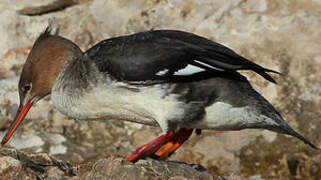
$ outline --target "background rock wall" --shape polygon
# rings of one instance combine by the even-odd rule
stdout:
[[[0,8],[0,138],[4,135],[18,107],[17,85],[22,66],[36,38],[51,21],[60,27],[60,34],[73,41],[85,50],[101,40],[114,36],[128,34],[151,29],[177,29],[196,33],[221,43],[259,64],[282,72],[284,76],[275,76],[279,85],[269,83],[253,73],[244,72],[250,79],[254,87],[266,97],[282,114],[289,124],[310,140],[320,146],[321,134],[321,6],[321,0],[300,1],[290,0],[230,0],[122,0],[118,1],[106,0],[77,1],[49,0],[1,0]],[[291,137],[260,130],[245,130],[238,132],[228,132],[220,133],[208,131],[199,136],[194,136],[170,159],[192,163],[201,164],[214,174],[225,175],[235,174],[252,179],[321,179],[321,153]],[[7,145],[26,152],[43,152],[73,164],[79,164],[96,161],[103,157],[118,156],[124,157],[141,145],[157,136],[161,131],[157,128],[145,127],[137,124],[114,121],[104,122],[81,122],[69,119],[55,110],[48,97],[33,108],[22,125]],[[0,162],[9,162],[6,153],[0,153]],[[9,167],[20,167],[14,159]],[[5,171],[0,169],[0,174]]]

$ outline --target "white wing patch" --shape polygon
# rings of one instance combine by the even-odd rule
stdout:
[[[186,76],[201,72],[205,71],[206,69],[204,68],[189,64],[186,67],[177,71],[172,75],[175,75]],[[210,69],[212,69],[220,71],[224,71],[225,70],[220,68],[198,61],[199,60],[195,60],[195,62],[201,65]],[[169,69],[163,69],[165,70],[158,71],[156,74],[156,75],[161,76],[166,75],[169,71]]]
[[[156,75],[161,76],[162,76],[168,73],[169,70],[167,69],[163,69],[165,70],[162,70],[156,73]]]
[[[187,65],[184,69],[180,69],[180,70],[174,73],[174,75],[190,75],[200,72],[205,71],[204,69],[193,65],[188,64],[190,65]]]
[[[174,75],[190,75],[201,72],[205,71],[205,69],[194,65],[188,64],[185,68],[181,69],[174,73]],[[196,60],[194,61],[199,64],[209,68],[212,69],[220,71],[224,71],[224,70],[207,64]],[[162,72],[161,70],[159,73]]]
[[[212,66],[207,64],[196,60],[194,61],[197,62],[197,63],[202,65],[211,69],[214,69],[219,71],[223,71],[225,70]]]

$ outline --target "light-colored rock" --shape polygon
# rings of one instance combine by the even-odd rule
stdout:
[[[26,7],[30,7],[33,6],[35,7],[47,5],[57,0],[4,0],[0,2],[2,6],[15,11],[22,9]]]
[[[261,13],[267,10],[268,6],[268,4],[266,0],[247,0],[245,4],[245,9],[249,12],[253,13],[254,12],[259,12]]]
[[[10,49],[19,46],[18,42],[22,41],[16,36],[17,31],[16,28],[18,25],[19,21],[19,17],[17,13],[13,11],[7,10],[6,11],[3,7],[0,13],[0,25],[1,23],[0,30],[0,34],[3,35],[0,45],[0,57]],[[11,29],[9,32],[8,29]]]
[[[275,141],[277,137],[277,133],[266,130],[265,129],[262,133],[262,135],[264,139],[265,140],[270,143],[274,142]]]
[[[18,107],[18,105],[17,105],[19,100],[17,90],[18,77],[14,76],[6,79],[0,79],[0,107],[5,107],[0,109],[0,127],[4,127],[8,122],[5,121],[7,121],[11,118],[13,118]]]
[[[13,138],[13,140],[9,142],[9,145],[15,148],[21,150],[19,149],[23,149],[33,147],[42,147],[40,146],[44,145],[44,141],[38,136],[31,135],[33,136],[29,136],[25,137],[22,139]]]
[[[17,160],[11,157],[5,156],[1,157],[0,158],[0,175],[1,179],[5,180],[9,180],[18,175],[19,171],[21,171],[22,166],[20,162],[20,161]]]

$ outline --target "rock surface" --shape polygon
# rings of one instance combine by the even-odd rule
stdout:
[[[321,2],[317,0],[304,1],[294,0],[273,1],[269,0],[218,0],[214,1],[174,0],[161,1],[139,0],[134,1],[126,0],[117,1],[107,0],[81,0],[66,4],[59,0],[41,1],[32,0],[14,1],[5,0],[0,2],[0,34],[2,38],[0,44],[0,138],[4,135],[18,107],[17,85],[22,66],[34,41],[50,22],[60,27],[60,34],[76,43],[84,50],[98,42],[109,37],[153,29],[178,29],[193,32],[229,46],[237,52],[261,65],[283,72],[282,76],[276,76],[279,85],[270,84],[252,73],[244,72],[250,79],[254,87],[266,97],[276,107],[291,126],[320,147],[321,109]],[[139,165],[128,165],[120,159],[114,158],[106,160],[105,157],[124,157],[143,144],[160,134],[160,129],[114,120],[103,122],[82,122],[69,119],[53,109],[49,96],[34,107],[7,146],[17,149],[21,152],[30,153],[35,156],[42,155],[69,162],[75,167],[81,166],[77,176],[90,177],[95,170],[91,164],[98,164],[102,175],[108,171],[102,164],[111,162],[146,173],[151,171],[141,171]],[[212,174],[225,175],[235,174],[251,179],[321,179],[321,158],[320,151],[316,151],[291,137],[260,130],[243,130],[245,131],[220,133],[208,131],[199,136],[193,136],[170,160],[201,164]],[[70,177],[64,171],[60,171],[58,166],[52,164],[44,171],[26,167],[21,158],[1,153],[0,159],[1,173],[7,177],[23,176],[33,179],[37,177],[51,178]],[[146,163],[158,163],[147,159]],[[163,161],[160,166],[166,166]]]
[[[131,180],[142,179],[168,179],[172,180],[187,179],[197,179],[212,180],[216,179],[221,180],[241,180],[242,178],[232,175],[226,177],[213,175],[207,172],[205,168],[199,165],[191,164],[187,164],[182,162],[166,161],[158,161],[150,159],[146,160],[141,160],[134,164],[127,161],[121,158],[112,157],[99,159],[95,162],[89,162],[78,165],[72,165],[65,161],[59,160],[45,153],[26,153],[15,149],[5,148],[0,149],[0,174],[1,180],[20,179],[76,179],[90,180],[95,179],[117,179],[121,180],[126,179]]]

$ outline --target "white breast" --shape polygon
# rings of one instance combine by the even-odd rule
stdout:
[[[163,86],[165,85],[157,85],[146,87],[132,87],[138,90],[136,91],[131,89],[125,84],[119,82],[115,82],[112,84],[106,85],[102,84],[96,87],[94,87],[88,92],[84,94],[76,100],[72,100],[73,103],[67,111],[65,104],[63,103],[70,102],[65,94],[60,96],[59,101],[56,100],[54,104],[61,112],[73,118],[80,119],[94,119],[107,117],[138,122],[157,122],[165,133],[168,129],[168,122],[171,118],[180,116],[181,118],[184,111],[180,102],[176,100],[176,95],[166,95]]]

